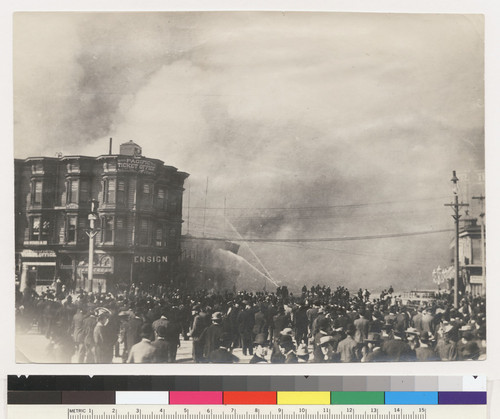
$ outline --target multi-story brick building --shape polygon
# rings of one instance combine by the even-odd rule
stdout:
[[[189,175],[165,164],[161,160],[144,157],[140,146],[132,142],[120,145],[120,153],[89,157],[85,156],[35,157],[15,161],[15,189],[16,273],[21,288],[50,285],[57,278],[70,289],[111,290],[134,283],[160,282],[173,283],[176,279],[176,268],[180,255],[183,185]],[[89,215],[92,199],[99,203],[94,259],[94,283],[89,285],[88,276]]]

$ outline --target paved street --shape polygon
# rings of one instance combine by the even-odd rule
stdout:
[[[49,341],[44,335],[32,332],[21,334],[16,334],[16,361],[22,363],[58,363],[51,350],[51,346]],[[177,362],[182,363],[193,363],[192,358],[192,341],[187,341],[181,340],[181,346],[178,350],[177,355]],[[248,363],[252,356],[243,356],[241,348],[236,348],[232,353],[239,358],[241,363]],[[113,363],[122,363],[122,359],[114,356]],[[77,361],[73,358],[73,362]]]

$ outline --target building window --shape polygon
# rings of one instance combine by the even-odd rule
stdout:
[[[43,167],[43,163],[39,162],[38,162],[32,165],[32,173],[41,174],[45,173],[44,172]]]
[[[155,235],[155,246],[159,247],[163,246],[163,230],[164,230],[162,225],[158,225],[156,228]]]
[[[77,230],[77,217],[75,216],[69,216],[67,220],[67,241],[68,243],[72,243],[76,242]]]
[[[118,180],[117,185],[117,203],[121,204],[125,204],[125,181],[123,180]]]
[[[139,244],[142,245],[148,245],[149,243],[149,233],[150,223],[148,219],[143,219],[140,221],[139,238]]]
[[[116,242],[120,243],[124,243],[126,240],[126,236],[125,221],[123,217],[117,217],[116,222]]]
[[[40,239],[40,231],[41,217],[32,217],[31,219],[30,234],[30,240],[33,241],[39,241]]]
[[[41,224],[41,231],[40,240],[43,241],[48,241],[50,232],[50,221],[46,220],[42,220],[44,221]]]
[[[90,184],[88,180],[81,180],[80,183],[80,202],[83,203],[88,203],[90,200],[90,192],[89,188]]]
[[[149,183],[144,183],[143,186],[143,203],[147,205],[151,205],[152,199],[152,185]]]
[[[178,194],[176,193],[169,193],[168,198],[168,207],[169,213],[171,213],[175,214],[176,212],[179,200],[178,199]]]
[[[165,200],[166,192],[164,188],[159,188],[157,193],[156,202],[156,207],[159,209],[163,209],[165,205]]]
[[[112,243],[113,241],[114,224],[114,220],[113,217],[105,217],[103,220],[103,241],[105,242]]]
[[[104,185],[105,202],[110,204],[114,204],[116,195],[115,196],[116,190],[116,179],[106,179]]]
[[[33,198],[32,203],[35,204],[41,204],[42,202],[42,181],[34,181],[33,184]]]
[[[67,203],[78,203],[78,191],[79,181],[77,180],[69,180],[67,184],[68,189],[67,196]]]

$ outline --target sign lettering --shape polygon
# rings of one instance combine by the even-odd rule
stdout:
[[[138,158],[119,158],[117,164],[118,170],[126,172],[133,172],[149,174],[154,174],[156,170],[156,164],[150,161]]]
[[[168,261],[168,257],[166,256],[153,255],[137,256],[138,255],[134,256],[134,263],[167,263]]]

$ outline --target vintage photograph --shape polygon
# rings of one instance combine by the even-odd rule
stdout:
[[[486,259],[484,79],[484,19],[483,15],[293,12],[20,12],[14,14],[13,54],[14,98],[15,267],[16,355],[17,363],[205,363],[272,364],[486,360]]]

